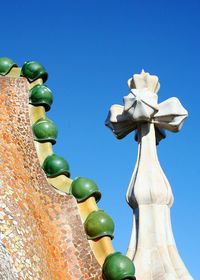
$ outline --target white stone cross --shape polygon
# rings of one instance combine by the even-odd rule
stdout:
[[[136,276],[137,280],[192,280],[192,278],[187,270],[180,257],[172,233],[170,217],[170,208],[173,203],[173,194],[169,183],[158,161],[156,145],[165,135],[163,131],[165,129],[175,132],[180,130],[188,114],[177,98],[172,97],[159,104],[158,103],[157,93],[160,87],[157,76],[153,76],[143,71],[139,74],[135,75],[127,81],[131,92],[124,98],[124,106],[118,105],[111,106],[106,122],[106,126],[110,128],[118,139],[121,139],[133,130],[137,130],[138,152],[138,158],[128,188],[126,197],[128,203],[133,210],[133,226],[132,233],[127,254],[133,261],[136,267]]]

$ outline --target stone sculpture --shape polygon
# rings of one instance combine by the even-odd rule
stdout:
[[[165,136],[164,129],[176,132],[180,130],[188,114],[177,98],[170,98],[159,104],[157,94],[160,87],[157,75],[156,77],[142,71],[141,74],[135,75],[128,81],[130,92],[124,99],[124,106],[118,105],[111,106],[106,124],[113,132],[118,139],[121,139],[134,130],[136,130],[136,139],[138,142],[138,156],[135,168],[129,184],[126,197],[128,203],[133,210],[133,228],[129,246],[127,256],[133,260],[136,267],[136,276],[137,280],[192,280],[178,253],[171,228],[170,213],[170,209],[173,203],[173,194],[169,183],[159,163],[157,155],[156,146]]]

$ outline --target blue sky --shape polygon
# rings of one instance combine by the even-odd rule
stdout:
[[[200,73],[199,67],[200,63],[200,1],[144,1],[125,0],[77,1],[15,1],[1,2],[1,35],[0,56],[8,56],[21,65],[27,60],[36,60],[45,66],[49,74],[47,84],[52,90],[54,94],[54,103],[48,116],[57,124],[59,135],[57,143],[54,147],[54,151],[68,160],[71,168],[72,177],[83,176],[91,178],[97,182],[102,192],[102,199],[98,206],[110,214],[113,218],[116,226],[114,243],[115,249],[125,253],[128,243],[131,229],[132,213],[125,201],[125,195],[128,183],[135,163],[137,152],[137,143],[133,141],[133,133],[120,141],[115,139],[111,132],[103,124],[110,106],[115,103],[122,104],[122,97],[128,93],[127,79],[135,73],[139,73],[142,68],[151,73],[159,75],[161,86],[158,99],[162,101],[173,96],[178,97],[189,112],[189,117],[179,134],[167,133],[167,139],[161,142],[158,148],[160,162],[171,184],[175,198],[175,202],[172,209],[172,224],[177,245],[184,261],[195,279],[200,279],[198,254],[200,250],[200,215],[200,170],[199,159],[200,155],[199,142],[200,133],[199,129]]]

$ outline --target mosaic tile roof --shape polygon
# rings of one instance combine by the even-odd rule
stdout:
[[[92,279],[97,280],[102,278],[107,280],[118,279],[134,279],[134,265],[130,266],[130,260],[120,254],[113,255],[114,251],[111,241],[113,237],[114,225],[110,217],[106,214],[99,216],[103,211],[99,210],[96,204],[101,197],[97,185],[89,179],[81,179],[84,183],[81,190],[76,189],[74,197],[71,187],[73,181],[70,177],[69,165],[65,159],[53,153],[52,146],[56,142],[57,130],[55,124],[45,116],[45,111],[49,110],[53,100],[52,93],[43,83],[47,80],[48,75],[44,67],[33,61],[26,62],[21,69],[9,58],[0,58],[0,117],[0,209],[0,279],[45,279],[49,280],[66,279]],[[89,231],[87,220],[91,216],[96,217],[90,222]],[[95,236],[89,236],[95,232]]]

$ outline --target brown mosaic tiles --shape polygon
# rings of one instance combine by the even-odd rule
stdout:
[[[65,194],[61,195],[49,185],[39,163],[34,145],[32,132],[29,119],[28,100],[28,85],[25,78],[20,78],[0,77],[0,279],[4,280],[8,279],[53,280],[85,280],[102,280],[101,269],[94,256],[91,250],[84,231],[75,199],[71,196]]]

